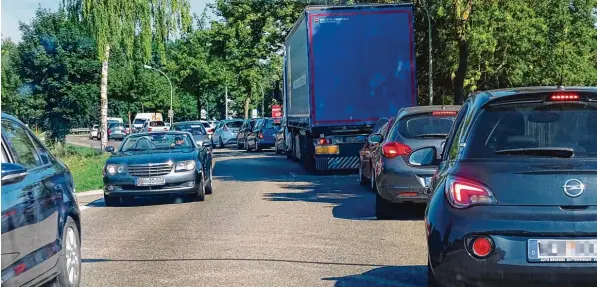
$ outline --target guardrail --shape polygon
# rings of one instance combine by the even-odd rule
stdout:
[[[90,128],[74,128],[76,129],[71,129],[69,133],[71,134],[75,134],[88,133],[90,132]]]

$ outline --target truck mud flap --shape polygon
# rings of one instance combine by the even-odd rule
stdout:
[[[343,170],[358,169],[359,165],[359,156],[349,157],[325,156],[315,156],[316,170]]]

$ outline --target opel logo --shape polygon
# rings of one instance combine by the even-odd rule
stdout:
[[[571,197],[575,198],[579,196],[584,192],[585,188],[585,186],[580,180],[576,179],[568,179],[562,187],[564,191],[564,193],[570,197]]]

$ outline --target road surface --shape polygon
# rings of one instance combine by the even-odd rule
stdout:
[[[355,175],[312,176],[305,173],[299,165],[269,151],[254,153],[225,149],[215,151],[214,192],[205,202],[186,202],[179,199],[157,200],[137,200],[122,207],[105,207],[100,195],[84,196],[80,201],[88,206],[82,213],[82,249],[83,263],[82,286],[402,286],[426,286],[426,249],[423,216],[424,207],[414,209],[403,220],[379,221],[374,219],[374,194],[358,184]]]

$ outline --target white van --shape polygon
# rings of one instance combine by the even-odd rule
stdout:
[[[163,121],[163,118],[161,113],[137,113],[133,121],[133,127],[136,129],[141,129],[146,121]]]
[[[122,118],[114,117],[107,117],[107,121],[110,122],[114,122],[123,123],[123,119]]]

